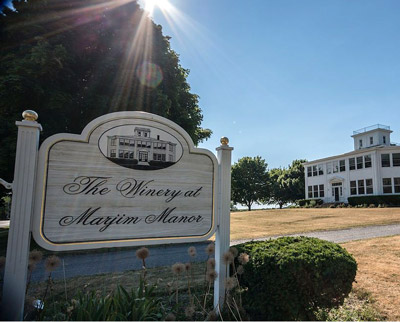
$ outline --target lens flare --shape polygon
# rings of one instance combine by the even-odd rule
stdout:
[[[137,76],[141,84],[146,86],[149,87],[154,88],[158,86],[161,82],[163,80],[163,76],[161,68],[156,64],[148,62],[144,62],[137,68],[136,73]]]

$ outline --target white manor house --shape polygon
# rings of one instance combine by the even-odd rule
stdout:
[[[353,132],[354,146],[354,151],[339,155],[329,157],[304,163],[305,171],[305,199],[322,199],[324,203],[347,203],[348,197],[359,196],[400,194],[400,146],[391,142],[390,137],[391,131],[389,126],[377,124]]]

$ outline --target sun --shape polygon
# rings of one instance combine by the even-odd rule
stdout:
[[[168,11],[171,7],[169,0],[142,0],[142,2],[144,5],[144,10],[148,12],[151,15],[153,12],[155,8],[157,8],[164,12]]]

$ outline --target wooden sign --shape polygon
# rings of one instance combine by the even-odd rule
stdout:
[[[197,241],[208,239],[215,231],[215,187],[217,172],[217,162],[214,154],[207,150],[195,148],[190,137],[181,127],[166,119],[155,115],[142,112],[118,112],[99,117],[87,125],[81,135],[57,134],[45,140],[39,151],[38,168],[35,192],[35,200],[33,224],[33,235],[36,241],[41,247],[51,250],[65,250],[157,244],[163,243]]]

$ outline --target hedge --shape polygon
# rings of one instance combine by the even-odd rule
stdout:
[[[297,200],[298,205],[302,207],[305,206],[310,205],[310,202],[313,201],[315,202],[315,205],[321,205],[323,204],[323,200],[321,199],[299,199],[301,200]]]
[[[331,308],[341,305],[351,290],[357,268],[357,264],[354,258],[343,248],[337,244],[315,238],[303,237],[284,237],[274,240],[246,243],[237,246],[239,251],[248,253],[250,257],[249,263],[245,265],[241,283],[248,290],[243,293],[243,303],[252,320],[316,320],[315,313],[319,308]]]
[[[391,206],[400,206],[400,195],[379,195],[375,196],[365,196],[349,197],[348,199],[348,203],[353,206],[366,204],[368,205],[373,204],[376,206],[383,204]]]

